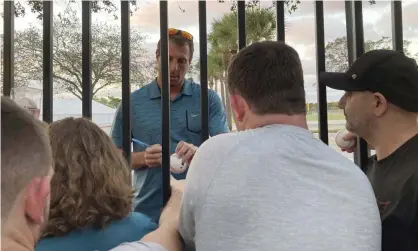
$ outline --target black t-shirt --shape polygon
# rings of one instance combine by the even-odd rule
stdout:
[[[418,134],[405,143],[389,156],[379,161],[373,156],[370,160],[369,167],[367,171],[367,175],[374,189],[382,220],[382,251],[418,251]]]

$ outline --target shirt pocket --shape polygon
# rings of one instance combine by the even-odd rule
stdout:
[[[190,132],[196,133],[200,133],[201,131],[201,117],[200,110],[186,110],[186,118],[187,130]]]

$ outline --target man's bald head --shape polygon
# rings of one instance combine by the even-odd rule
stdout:
[[[52,164],[52,155],[47,131],[44,125],[8,98],[2,96],[1,101],[1,212],[1,218],[6,220],[19,195],[34,178],[47,176],[50,172]]]

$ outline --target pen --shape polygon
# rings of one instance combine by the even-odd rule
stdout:
[[[132,138],[132,142],[136,143],[137,144],[141,145],[145,147],[149,147],[150,145],[143,142],[134,138]]]

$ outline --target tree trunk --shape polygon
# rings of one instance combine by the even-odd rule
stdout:
[[[223,103],[225,110],[226,108],[226,104],[225,100],[226,98],[225,94],[225,90],[223,82],[220,77],[218,80],[217,78],[217,82],[219,82],[221,90],[222,103]]]
[[[212,89],[213,89],[214,85],[214,83],[213,78],[209,78],[209,79],[208,83],[209,81],[208,85],[209,83],[209,88]]]
[[[232,130],[232,114],[230,102],[229,93],[228,89],[225,84],[226,78],[223,78],[222,81],[222,85],[224,89],[225,101],[225,109],[226,117],[229,129]]]
[[[230,130],[232,130],[232,111],[230,103],[229,92],[227,88],[225,86],[226,104],[226,113],[228,125]]]

